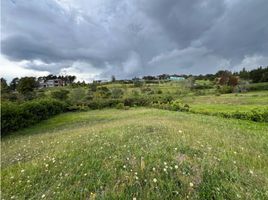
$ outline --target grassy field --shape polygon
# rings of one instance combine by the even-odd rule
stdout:
[[[257,92],[251,92],[236,94],[230,93],[232,94],[223,94],[219,96],[212,95],[196,96],[187,96],[182,98],[182,101],[190,105],[190,111],[194,113],[206,114],[213,115],[222,114],[220,113],[227,114],[234,114],[239,112],[250,113],[255,111],[259,111],[268,113],[268,91],[259,91]]]
[[[75,113],[65,113],[5,137],[1,141],[2,172],[1,177],[2,199],[233,199],[268,199],[268,124],[232,119],[225,119],[217,117],[145,108],[137,108],[128,110],[118,110],[112,109]]]

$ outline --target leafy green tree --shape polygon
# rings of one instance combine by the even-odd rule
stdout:
[[[1,78],[1,93],[3,94],[4,93],[8,93],[9,91],[9,87],[5,79],[3,78]]]
[[[268,82],[268,70],[265,72],[264,72],[260,81],[261,82]]]
[[[19,80],[20,79],[16,77],[16,78],[13,79],[10,84],[10,89],[14,91],[15,90],[16,90]]]
[[[239,73],[239,77],[243,79],[248,80],[250,76],[249,77],[249,72],[245,70],[247,69],[243,68]]]
[[[25,95],[26,94],[35,91],[33,90],[37,87],[37,83],[34,77],[24,77],[20,79],[18,83],[17,88],[18,92]]]

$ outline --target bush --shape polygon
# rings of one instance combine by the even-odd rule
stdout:
[[[70,91],[62,89],[60,90],[51,92],[52,99],[53,98],[60,100],[67,100],[69,92]]]
[[[158,94],[162,94],[163,93],[161,89],[159,89],[155,92]]]
[[[183,104],[180,100],[177,100],[173,101],[169,103],[164,103],[159,101],[159,102],[151,104],[152,107],[160,109],[170,110],[177,111],[181,111],[188,112],[190,110],[190,106],[187,104]]]
[[[171,109],[175,111],[189,111],[189,106],[188,104],[184,104],[179,100],[174,100],[176,101],[172,101],[171,104]]]
[[[37,100],[29,101],[25,103],[21,104],[19,104],[8,102],[2,102],[1,107],[1,127],[2,135],[6,135],[8,133],[33,124],[45,119],[49,118],[49,117],[65,111],[67,107],[67,105],[60,101],[47,99],[48,100]]]
[[[124,109],[124,107],[125,107],[123,103],[118,103],[116,107],[118,109]]]
[[[232,93],[233,89],[231,86],[229,86],[223,85],[225,86],[221,86],[218,88],[218,92],[222,94]]]
[[[124,93],[122,89],[118,88],[115,88],[111,90],[111,97],[115,99],[121,98],[122,97]]]
[[[246,90],[251,91],[267,90],[268,90],[268,82],[263,82],[265,83],[259,83],[249,84],[245,86]]]
[[[122,100],[118,99],[102,99],[98,100],[95,100],[91,101],[88,103],[87,104],[88,108],[93,109],[98,109],[109,108],[113,108],[117,106],[117,104],[122,103],[123,103]]]
[[[150,104],[152,100],[149,98],[142,97],[138,98],[137,97],[135,98],[128,98],[124,99],[124,105],[127,106],[131,107],[134,106],[146,106],[150,105]]]
[[[238,119],[249,120],[257,122],[268,122],[268,109],[251,109],[253,110],[243,111],[238,111],[240,110],[232,111],[226,111],[212,112],[209,110],[190,110],[190,112],[195,113],[203,114],[207,115],[218,116],[226,118],[234,118]]]
[[[68,105],[67,110],[72,112],[77,111],[88,111],[89,107],[88,109],[88,106],[84,105],[70,105],[72,106],[69,106]]]

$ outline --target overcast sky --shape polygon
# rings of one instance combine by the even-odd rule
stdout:
[[[117,79],[145,75],[152,75],[164,73],[190,74],[213,73],[221,69],[236,71],[244,67],[250,69],[268,65],[268,0],[2,0],[1,5],[1,55],[0,59],[1,75],[9,80],[13,77],[46,75],[50,73],[57,74],[69,74],[76,75],[79,80],[91,81],[95,79],[110,79],[111,75],[115,75]]]

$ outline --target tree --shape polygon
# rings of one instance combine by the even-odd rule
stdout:
[[[194,88],[195,80],[193,76],[191,76],[185,80],[188,80],[186,82],[186,86],[191,89],[193,89]]]
[[[1,92],[2,94],[5,93],[9,92],[9,87],[5,79],[3,78],[1,78]]]
[[[36,87],[37,87],[37,83],[34,77],[24,77],[20,79],[18,83],[17,88],[18,92],[25,95],[26,94],[30,92],[33,92]]]
[[[243,68],[242,71],[239,72],[240,79],[241,78],[247,80],[249,79],[249,72],[245,70],[247,69]]]
[[[228,85],[234,87],[238,85],[238,81],[239,81],[237,76],[230,76],[229,78]]]
[[[113,75],[112,74],[111,81],[113,82],[117,81],[116,80],[115,76]]]
[[[251,79],[253,83],[264,82],[268,79],[267,74],[268,76],[268,67],[264,68],[260,67],[259,68],[252,70],[249,72],[250,79]]]
[[[14,91],[15,90],[16,90],[19,80],[20,79],[16,77],[16,78],[13,79],[10,84],[10,89]]]
[[[264,72],[260,81],[263,82],[268,82],[268,70],[265,72]]]
[[[67,76],[67,79],[70,84],[72,84],[76,78],[76,76],[72,76],[71,75]]]

